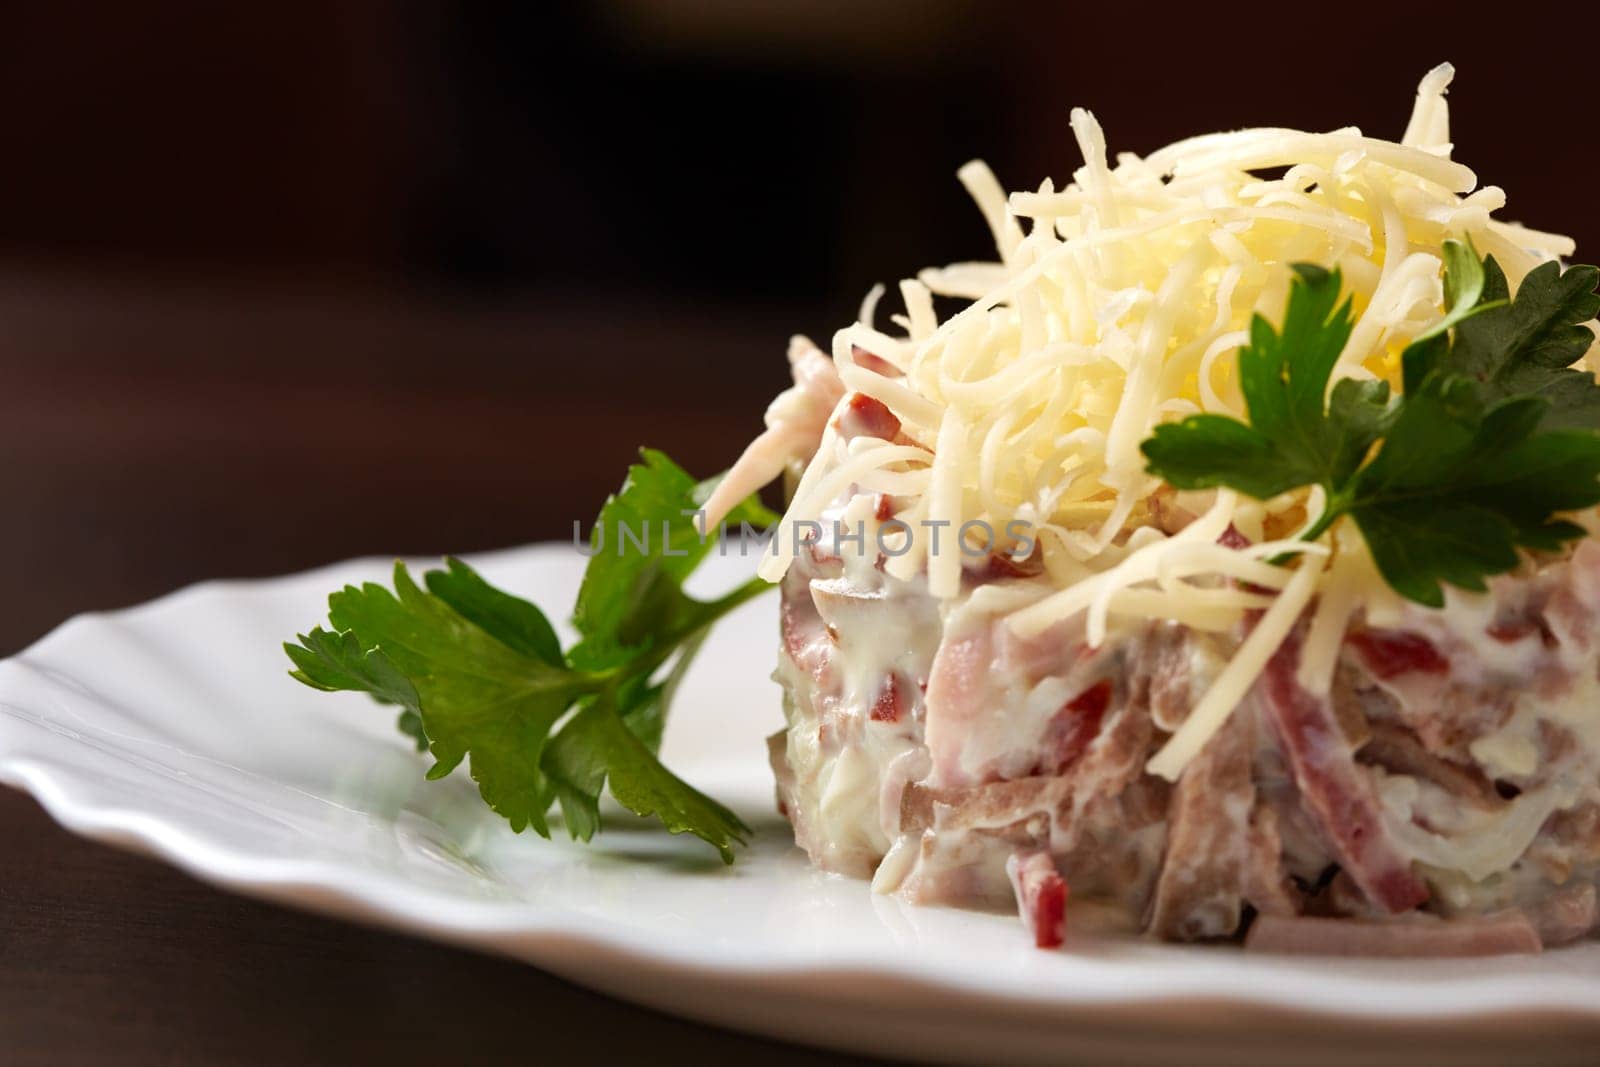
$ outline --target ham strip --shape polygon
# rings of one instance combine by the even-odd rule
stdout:
[[[1275,812],[1259,800],[1251,819],[1249,853],[1243,878],[1244,896],[1260,915],[1295,915],[1302,909],[1302,898],[1285,873],[1282,860],[1283,847]]]
[[[1381,910],[1394,914],[1412,909],[1427,900],[1429,892],[1383,824],[1380,805],[1367,775],[1354,761],[1351,746],[1342,733],[1330,699],[1310,693],[1299,685],[1296,673],[1303,637],[1295,630],[1272,657],[1256,687],[1259,703],[1277,736],[1307,812],[1315,819],[1330,850],[1365,896]]]
[[[963,760],[969,741],[990,709],[988,682],[995,654],[992,621],[983,619],[971,624],[965,632],[946,635],[934,659],[926,693],[925,741],[934,768],[929,783],[941,787],[970,785],[971,776]]]
[[[936,827],[944,831],[1001,825],[1023,814],[1051,811],[1071,794],[1072,779],[1061,776],[1034,776],[969,787],[937,790],[915,783],[908,784],[902,794],[900,828],[902,832],[918,832]]]
[[[1541,942],[1547,946],[1567,944],[1588,937],[1600,923],[1600,908],[1597,904],[1596,888],[1592,883],[1563,888],[1533,908],[1530,916],[1538,931]]]
[[[1250,860],[1250,820],[1256,794],[1251,772],[1251,724],[1244,714],[1236,714],[1214,735],[1177,783],[1170,800],[1167,846],[1147,929],[1157,936],[1181,941],[1229,937],[1238,929],[1242,913],[1242,894]]]
[[[796,568],[786,575],[781,586],[779,614],[783,649],[796,666],[820,681],[829,667],[833,647],[827,626],[811,592],[810,581],[802,570]]]
[[[849,440],[858,437],[868,437],[893,442],[900,433],[901,422],[880,400],[860,393],[853,393],[834,423],[842,438]]]
[[[1043,773],[1061,773],[1085,751],[1096,735],[1112,699],[1113,687],[1111,681],[1102,679],[1068,701],[1047,726],[1041,745],[1043,752]]]
[[[807,459],[816,451],[827,422],[844,395],[844,387],[832,360],[805,337],[792,338],[788,354],[793,385],[774,399],[765,416],[767,429],[749,444],[713,491],[703,508],[702,531],[714,529],[740,502],[780,476],[789,464]]]
[[[1421,919],[1391,922],[1333,918],[1261,916],[1253,923],[1245,942],[1246,950],[1281,954],[1384,958],[1456,958],[1539,953],[1543,946],[1534,927],[1525,914],[1515,910],[1481,918],[1462,918],[1447,920]]]
[[[1005,867],[1017,901],[1019,915],[1032,933],[1037,947],[1046,949],[1059,947],[1064,941],[1067,886],[1048,851],[1015,852],[1007,859]]]
[[[858,345],[852,345],[852,360],[857,366],[886,378],[900,378],[904,376],[902,371],[898,367],[881,357],[862,348]]]
[[[1360,749],[1360,761],[1379,766],[1392,773],[1409,775],[1433,783],[1466,803],[1485,809],[1496,809],[1504,806],[1504,800],[1498,795],[1489,779],[1475,767],[1465,766],[1430,753],[1413,731],[1397,724],[1379,722],[1370,725],[1370,739]]]

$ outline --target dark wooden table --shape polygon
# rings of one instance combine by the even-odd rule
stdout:
[[[639,442],[658,443],[701,472],[724,466],[783,377],[784,327],[755,321],[717,322],[660,309],[501,305],[465,307],[384,287],[320,287],[277,280],[83,279],[33,270],[0,273],[0,560],[4,559],[0,651],[13,653],[74,612],[123,606],[205,577],[278,574],[357,554],[466,551],[568,535],[573,518],[588,520]],[[67,835],[26,796],[0,789],[0,1061],[8,1064],[412,1062],[852,1062],[839,1057],[694,1025],[593,994],[523,965],[279,908],[216,891],[158,863]],[[737,369],[728,376],[685,370],[719,362]]]

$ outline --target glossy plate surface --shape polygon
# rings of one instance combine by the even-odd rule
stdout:
[[[774,599],[751,603],[716,630],[684,685],[664,749],[668,763],[758,828],[754,846],[731,868],[696,841],[669,837],[617,813],[591,848],[513,833],[480,803],[464,774],[427,784],[421,760],[392,729],[392,713],[354,695],[321,696],[289,680],[279,642],[320,620],[326,592],[347,581],[387,579],[387,562],[359,561],[272,581],[207,583],[125,612],[76,618],[0,667],[0,780],[32,792],[62,824],[78,833],[156,854],[200,878],[241,892],[518,957],[592,987],[695,1018],[807,1042],[910,1058],[1058,1061],[1076,1056],[1157,1062],[1415,1062],[1420,1048],[1467,1063],[1538,1057],[1590,1064],[1600,1043],[1600,943],[1529,958],[1465,962],[1322,961],[1247,957],[1235,949],[1082,941],[1058,954],[1036,951],[1013,916],[911,907],[871,895],[865,884],[812,872],[773,810],[763,737],[781,725],[777,687],[767,679],[775,648]],[[569,546],[538,546],[475,559],[488,579],[546,605],[570,605],[583,562]],[[709,565],[705,591],[728,586],[753,567],[733,554]]]

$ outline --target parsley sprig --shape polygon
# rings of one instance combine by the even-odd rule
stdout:
[[[599,794],[605,786],[622,806],[642,817],[655,816],[669,831],[693,833],[717,848],[727,863],[750,831],[736,814],[672,774],[656,756],[671,699],[712,623],[771,586],[756,578],[711,602],[685,594],[683,583],[712,549],[714,537],[701,537],[689,516],[708,497],[714,482],[698,483],[662,453],[645,449],[621,489],[603,506],[595,532],[610,539],[590,557],[572,617],[581,639],[564,653],[556,632],[538,606],[494,588],[459,559],[424,574],[420,586],[402,562],[393,569],[393,590],[375,583],[347,587],[329,596],[329,630],[318,626],[284,647],[294,665],[293,678],[322,691],[360,691],[401,708],[399,726],[436,760],[427,777],[440,779],[466,760],[485,801],[519,832],[527,826],[549,837],[549,810],[558,803],[570,835],[587,842],[600,828]],[[771,525],[777,518],[752,497],[728,517],[729,524]],[[623,525],[635,533],[649,530],[648,550],[618,541]]]
[[[1341,274],[1310,265],[1297,264],[1282,325],[1276,330],[1258,314],[1237,361],[1249,422],[1207,413],[1159,426],[1142,446],[1150,471],[1181,490],[1228,486],[1261,500],[1314,484],[1326,491],[1326,508],[1302,535],[1313,541],[1346,515],[1356,523],[1383,578],[1403,596],[1428,606],[1443,606],[1442,583],[1482,591],[1485,577],[1515,568],[1521,549],[1554,550],[1585,531],[1558,514],[1600,503],[1600,388],[1592,374],[1571,367],[1595,340],[1585,323],[1600,311],[1597,268],[1546,263],[1527,275],[1512,300],[1504,274],[1492,257],[1481,261],[1469,245],[1446,242],[1446,318],[1407,347],[1401,355],[1402,392],[1392,397],[1388,382],[1345,378],[1327,386],[1353,326],[1350,299],[1340,302]]]

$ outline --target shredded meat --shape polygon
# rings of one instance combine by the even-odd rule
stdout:
[[[1492,782],[1477,768],[1447,760],[1430,752],[1413,731],[1398,724],[1381,722],[1370,725],[1370,737],[1358,753],[1360,761],[1381,767],[1390,772],[1407,775],[1431,782],[1463,801],[1485,809],[1503,808],[1505,802],[1497,793]]]
[[[1410,673],[1442,675],[1449,671],[1449,662],[1427,638],[1409,631],[1366,628],[1358,628],[1348,635],[1346,644],[1359,654],[1372,674],[1378,678],[1388,680]]]
[[[794,571],[792,576],[785,576],[780,604],[780,628],[784,651],[799,668],[820,680],[829,666],[831,647],[829,631],[809,589],[810,582],[802,572]]]
[[[1282,859],[1283,846],[1273,809],[1258,802],[1251,820],[1248,855],[1243,876],[1243,895],[1258,913],[1268,915],[1295,915],[1302,909],[1303,902],[1284,870]]]
[[[1159,623],[1152,626],[1142,639],[1131,667],[1135,675],[1146,679],[1150,715],[1156,727],[1169,732],[1174,731],[1186,719],[1195,697],[1191,665],[1196,643],[1195,635],[1186,627],[1171,623]]]
[[[1148,680],[1134,673],[1133,682],[1125,699],[1114,705],[1094,739],[1074,765],[1073,779],[1078,784],[1071,795],[1071,807],[1063,809],[1060,820],[1070,833],[1072,819],[1097,800],[1117,798],[1137,779],[1143,776],[1143,767],[1154,731],[1148,710]]]
[[[942,827],[936,832],[924,832],[919,842],[917,865],[900,889],[901,895],[914,903],[936,904],[956,900],[999,907],[1013,896],[1004,863],[1014,853],[1046,850],[1049,846],[1049,820],[1044,814],[1036,814],[1001,825],[975,827],[964,833],[952,833]]]
[[[1058,773],[1083,754],[1098,732],[1113,696],[1114,688],[1110,679],[1101,679],[1068,701],[1047,726],[1041,746],[1042,750],[1043,768]]]
[[[816,450],[829,417],[844,396],[844,386],[832,361],[805,337],[792,338],[788,355],[794,385],[774,400],[766,415],[767,429],[754,439],[724,476],[704,505],[704,528],[715,528],[738,503],[779,477],[790,464],[810,457]]]
[[[1238,644],[1239,633],[1199,633],[1171,621],[1121,628],[1099,647],[1089,647],[1080,617],[1023,638],[1006,626],[1004,606],[1028,595],[1031,569],[976,560],[962,579],[974,599],[950,606],[877,570],[847,566],[825,537],[798,558],[782,585],[780,681],[786,686],[789,729],[770,743],[780,805],[814,862],[831,871],[874,875],[874,888],[916,903],[1014,906],[1039,945],[1060,944],[1069,884],[1074,909],[1115,911],[1122,928],[1177,941],[1247,937],[1254,950],[1345,955],[1462,956],[1531,951],[1588,937],[1600,927],[1600,786],[1585,738],[1521,698],[1582,699],[1595,652],[1571,643],[1600,629],[1572,616],[1600,599],[1600,554],[1582,576],[1557,563],[1533,579],[1499,580],[1466,636],[1418,609],[1376,626],[1357,616],[1326,696],[1308,691],[1297,678],[1306,619],[1284,640],[1245,699],[1173,783],[1145,772],[1149,759],[1183,723]],[[1521,803],[1546,812],[1525,851],[1486,879],[1450,867],[1424,834],[1482,842],[1499,819],[1514,827]]]
[[[1531,916],[1543,944],[1548,947],[1571,943],[1589,936],[1600,924],[1600,908],[1597,904],[1596,888],[1592,883],[1562,888],[1540,903],[1533,911]]]
[[[899,378],[904,376],[901,370],[893,364],[879,356],[866,350],[858,345],[852,345],[852,357],[855,363],[864,369],[888,378]]]
[[[835,423],[840,435],[848,440],[858,437],[867,437],[890,441],[895,440],[901,429],[900,421],[881,400],[859,393],[852,393]]]
[[[1416,958],[1421,957],[1469,957],[1540,953],[1542,946],[1537,932],[1525,914],[1513,911],[1482,918],[1443,920],[1425,917],[1392,921],[1370,921],[1344,918],[1260,916],[1252,925],[1244,945],[1248,950],[1284,954],[1356,957]]]
[[[1349,743],[1342,736],[1330,700],[1302,689],[1296,677],[1302,636],[1294,632],[1272,657],[1257,686],[1258,698],[1281,743],[1306,809],[1315,818],[1328,845],[1353,880],[1373,903],[1394,914],[1419,906],[1429,893],[1385,828],[1371,783],[1355,762]]]
[[[1251,773],[1253,724],[1243,714],[1232,717],[1211,739],[1171,792],[1166,851],[1147,928],[1159,937],[1183,940],[1215,939],[1232,935],[1239,927],[1249,864],[1250,822],[1256,792]]]
[[[901,829],[907,832],[918,832],[937,826],[941,831],[997,825],[1013,818],[1018,814],[1053,810],[1071,791],[1071,778],[1063,776],[1036,776],[1027,778],[1002,781],[975,787],[936,790],[910,783],[902,794]]]
[[[1011,883],[1020,916],[1033,934],[1036,946],[1040,948],[1054,948],[1063,944],[1065,931],[1065,911],[1068,893],[1067,885],[1047,849],[1013,853],[1006,861],[1006,870]]]

